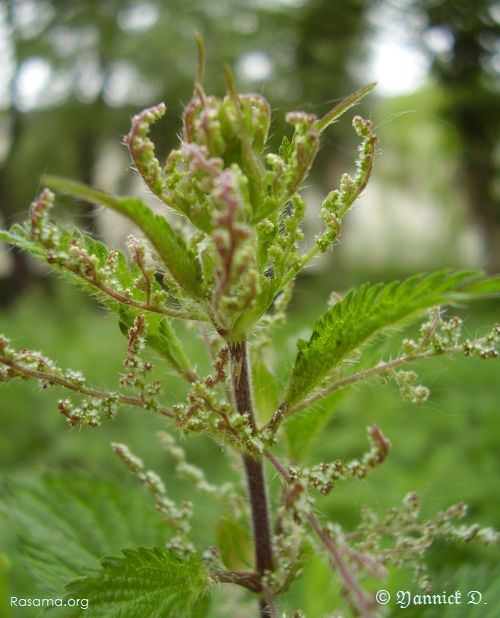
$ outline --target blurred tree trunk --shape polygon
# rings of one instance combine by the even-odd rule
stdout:
[[[9,249],[9,254],[12,260],[12,267],[5,277],[0,278],[0,307],[9,304],[15,297],[21,293],[29,286],[33,279],[34,275],[32,270],[29,265],[29,260],[27,254],[14,247]],[[14,205],[15,203],[10,186],[10,178],[4,161],[0,169],[0,211],[3,220],[7,226],[12,219],[12,213],[9,209],[9,205]]]
[[[457,74],[445,82],[453,93],[454,104],[450,110],[451,120],[459,131],[461,144],[460,163],[462,170],[462,179],[470,211],[481,227],[486,241],[487,265],[489,272],[500,272],[500,208],[498,188],[494,185],[499,173],[496,148],[498,149],[500,97],[497,93],[489,92],[480,81],[480,77],[464,70],[467,60],[476,59],[478,68],[480,64],[480,52],[478,42],[471,37],[460,37],[456,44],[455,56],[458,69]]]
[[[10,93],[10,105],[6,113],[8,130],[6,136],[7,150],[3,160],[0,164],[0,213],[6,227],[12,224],[17,212],[17,202],[13,185],[14,180],[10,169],[10,165],[14,158],[20,141],[23,129],[23,122],[21,113],[15,104],[17,89],[17,83],[19,64],[16,62],[14,71],[9,85]],[[0,306],[6,305],[29,286],[34,276],[33,272],[29,265],[28,255],[16,248],[12,248],[10,255],[12,259],[12,267],[7,275],[0,279]],[[12,8],[7,13],[7,22],[12,28]],[[17,61],[16,51],[14,46],[14,57]]]
[[[486,242],[487,258],[487,267],[490,272],[500,272],[500,210],[498,180],[499,169],[498,156],[498,138],[500,131],[500,94],[495,84],[496,79],[494,55],[499,45],[500,26],[494,17],[495,0],[420,0],[414,4],[425,13],[427,28],[439,30],[450,37],[451,44],[449,49],[441,53],[435,52],[433,70],[448,96],[445,112],[448,120],[455,126],[459,135],[461,149],[460,154],[461,180],[471,213],[482,228]]]
[[[470,211],[483,230],[486,246],[487,267],[490,272],[500,272],[500,203],[496,194],[495,179],[498,179],[498,167],[495,150],[497,141],[493,133],[493,124],[488,122],[486,105],[480,112],[479,105],[475,102],[471,106],[463,105],[458,108],[454,115],[454,121],[462,136],[461,167],[463,171],[462,178]],[[500,99],[495,109],[497,115],[500,108]]]
[[[10,226],[20,218],[25,218],[30,199],[35,197],[37,181],[23,177],[25,168],[22,162],[26,160],[27,153],[41,163],[35,167],[42,175],[45,164],[50,167],[55,153],[61,160],[61,153],[68,144],[74,150],[71,171],[62,172],[58,169],[53,173],[69,173],[92,186],[94,167],[102,142],[102,129],[106,122],[105,88],[109,79],[110,67],[114,57],[114,46],[119,29],[116,20],[119,3],[113,2],[104,7],[90,3],[86,6],[89,12],[84,14],[82,20],[99,26],[102,33],[96,45],[96,54],[101,77],[100,87],[93,101],[83,103],[74,98],[54,108],[52,117],[49,110],[44,111],[40,121],[49,123],[58,139],[46,141],[38,136],[39,125],[29,121],[32,111],[22,111],[19,107],[18,85],[20,71],[23,60],[36,55],[16,29],[14,4],[10,3],[5,14],[14,69],[9,85],[9,107],[5,112],[7,119],[6,153],[0,165],[0,212],[5,226]],[[6,277],[0,278],[0,304],[7,304],[30,285],[35,277],[41,278],[30,266],[30,259],[13,247],[10,251],[13,266]],[[93,235],[99,235],[97,208],[83,201],[79,206],[76,218],[80,226]],[[63,7],[59,7],[54,3],[56,10],[53,17],[40,36],[41,40],[51,28],[65,22]],[[26,141],[30,140],[37,145],[35,149],[26,148]],[[71,12],[71,5],[66,8]]]

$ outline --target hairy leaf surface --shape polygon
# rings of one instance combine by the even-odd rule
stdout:
[[[147,326],[146,343],[169,362],[180,374],[187,375],[190,369],[190,363],[167,317],[150,311],[144,313]],[[120,316],[120,326],[125,336],[129,328],[133,327],[134,319],[139,311],[104,292],[79,274],[61,265],[56,261],[49,265],[65,278],[92,294],[107,308]],[[129,261],[121,251],[113,251],[116,255],[116,265],[113,271],[114,286],[126,297],[144,304],[146,300],[145,293],[137,288],[136,281],[140,274],[139,266]],[[91,258],[97,258],[97,268],[102,268],[111,255],[107,246],[74,228],[70,229],[57,225],[59,251],[67,251],[73,241],[78,241],[85,249]],[[22,225],[15,225],[8,231],[0,231],[0,240],[16,246],[28,252],[47,264],[48,250],[38,242],[30,238],[29,223]],[[155,277],[151,278],[152,293],[158,292],[162,289]]]
[[[229,510],[224,513],[216,524],[215,533],[216,542],[224,565],[229,569],[235,571],[251,571],[254,567],[253,545],[250,530],[247,524],[236,518]]]
[[[57,225],[57,252],[67,252],[73,242],[78,242],[84,247],[90,257],[97,258],[97,268],[103,267],[110,254],[110,249],[102,243],[83,233],[76,228],[68,228]],[[47,259],[49,255],[47,248],[37,241],[31,239],[29,221],[21,225],[17,224],[7,230],[0,230],[0,240],[22,249],[47,264]],[[113,278],[122,289],[126,290],[130,298],[144,303],[144,293],[135,287],[135,280],[140,274],[139,268],[135,264],[129,263],[122,252],[116,251],[116,264],[113,274]],[[80,275],[62,266],[57,260],[51,262],[49,266],[71,282],[83,288],[95,296],[109,309],[116,312],[121,305],[119,301],[101,291],[89,281]],[[153,292],[161,289],[159,283],[153,279]]]
[[[47,186],[77,198],[82,199],[98,205],[103,205],[108,207],[129,219],[138,226],[151,243],[162,261],[179,285],[193,297],[197,298],[201,297],[201,270],[195,255],[188,248],[182,236],[176,233],[165,218],[156,214],[143,202],[137,198],[117,197],[91,188],[82,183],[56,177],[49,177],[45,179]]]
[[[39,478],[7,479],[2,484],[0,507],[8,516],[13,534],[18,534],[21,540],[21,552],[25,563],[43,589],[57,597],[61,594],[65,585],[88,570],[98,568],[99,559],[106,555],[119,553],[124,547],[145,544],[152,545],[164,542],[170,535],[170,531],[159,517],[139,488],[113,483],[107,480],[81,475],[67,474],[63,477],[51,474],[45,474]]]
[[[105,616],[109,618],[136,618],[141,615],[150,618],[190,618],[203,615],[200,610],[200,602],[210,589],[210,581],[201,558],[196,553],[183,558],[173,550],[157,546],[148,548],[142,547],[131,550],[123,550],[123,556],[103,558],[99,571],[77,580],[67,586],[68,595],[74,598],[86,598],[90,600],[92,616]]]
[[[279,405],[279,388],[275,377],[260,358],[253,360],[251,365],[254,388],[253,393],[258,421],[263,424],[270,420]]]
[[[418,274],[402,281],[397,280],[387,284],[364,284],[359,288],[348,293],[346,297],[328,310],[315,324],[310,340],[298,340],[298,352],[286,392],[285,405],[290,407],[305,397],[339,364],[375,334],[438,304],[471,299],[477,296],[491,295],[500,291],[500,278],[478,279],[478,273],[468,271],[455,273],[445,270],[426,275]]]

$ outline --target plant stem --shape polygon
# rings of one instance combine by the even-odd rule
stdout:
[[[246,476],[252,519],[256,570],[261,577],[267,571],[273,571],[273,556],[266,486],[263,463],[264,458],[244,453],[243,460]],[[250,381],[246,345],[246,341],[229,343],[231,363],[231,375],[235,408],[238,412],[249,416],[250,424],[255,432],[256,424],[252,405]],[[260,602],[260,612],[261,618],[271,618],[276,615],[273,596],[268,592]]]

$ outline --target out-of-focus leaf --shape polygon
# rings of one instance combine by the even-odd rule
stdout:
[[[252,363],[253,393],[255,405],[259,422],[263,424],[269,421],[279,405],[279,389],[275,377],[266,366],[263,361],[259,359],[255,359]]]
[[[98,560],[103,556],[119,552],[123,547],[144,544],[160,544],[170,537],[170,531],[139,490],[100,479],[67,473],[64,477],[47,473],[39,478],[7,479],[2,482],[0,508],[10,518],[13,534],[19,534],[24,562],[43,588],[55,596],[60,595],[65,584],[79,576],[87,570],[98,567]]]
[[[472,615],[476,614],[482,618],[497,618],[500,614],[500,568],[489,568],[485,565],[474,567],[467,565],[463,565],[450,577],[445,578],[440,577],[440,581],[434,584],[434,590],[448,590],[450,595],[456,590],[460,592],[460,604],[444,604],[427,606],[425,616],[431,618],[467,618]],[[438,588],[439,584],[442,584],[442,588]]]
[[[226,567],[231,570],[238,571],[245,571],[252,570],[253,566],[253,545],[249,527],[235,517],[232,513],[228,511],[221,517],[216,526],[215,532],[217,544],[220,551],[221,557]]]
[[[101,568],[95,572],[72,582],[67,587],[68,595],[73,598],[89,598],[90,616],[104,616],[108,618],[136,618],[142,616],[153,618],[189,618],[206,616],[208,609],[206,602],[200,605],[200,600],[210,591],[210,581],[201,557],[193,553],[185,557],[173,550],[162,547],[140,548],[123,550],[123,556],[115,557],[107,557],[101,560]],[[74,615],[86,615],[86,610],[75,611]]]
[[[348,389],[343,389],[339,391],[335,391],[324,398],[324,399],[314,403],[292,416],[285,424],[285,432],[287,448],[290,458],[295,463],[302,461],[307,455],[315,440],[328,423],[340,402],[344,396],[348,391]]]
[[[168,318],[158,313],[150,312],[143,312],[147,324],[146,343],[167,360],[181,375],[188,376],[191,365],[182,347]],[[126,337],[139,311],[101,291],[80,275],[56,263],[49,265],[67,279],[92,294],[110,310],[120,315],[120,328]],[[90,257],[97,258],[97,267],[102,268],[110,255],[110,250],[102,243],[76,229],[69,229],[57,226],[58,246],[62,250],[67,250],[74,241],[78,241],[85,249]],[[130,298],[142,303],[146,302],[145,293],[137,288],[135,283],[140,274],[138,266],[128,262],[123,252],[115,251],[115,267],[113,271],[113,278],[122,289],[126,290]],[[0,231],[0,239],[27,251],[42,261],[47,262],[48,252],[40,243],[30,239],[29,224],[15,225],[8,231]],[[153,293],[161,291],[161,286],[153,276],[150,281]]]

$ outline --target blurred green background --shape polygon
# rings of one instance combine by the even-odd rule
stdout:
[[[274,360],[286,368],[293,358],[297,336],[307,335],[310,322],[323,312],[329,293],[369,279],[380,280],[445,266],[500,270],[499,32],[500,5],[492,0],[270,0],[249,4],[235,0],[175,1],[14,0],[0,5],[0,222],[4,227],[22,219],[40,187],[40,175],[47,172],[78,178],[109,191],[137,193],[149,200],[130,168],[126,150],[119,142],[135,112],[164,99],[169,112],[153,131],[161,159],[177,141],[183,105],[190,99],[196,64],[193,30],[201,31],[207,47],[206,91],[222,95],[224,62],[234,66],[240,91],[258,91],[270,100],[273,111],[272,144],[281,138],[286,110],[303,109],[321,115],[338,100],[365,82],[378,80],[379,88],[356,110],[373,118],[380,141],[375,177],[346,222],[342,242],[300,278],[292,305],[290,323],[276,334]],[[470,520],[500,528],[499,445],[498,415],[500,392],[497,364],[472,359],[437,360],[423,364],[418,373],[433,392],[427,405],[418,408],[402,401],[396,389],[378,384],[353,390],[344,398],[308,457],[310,462],[357,456],[366,449],[365,426],[376,421],[394,445],[387,463],[364,481],[345,483],[319,503],[332,518],[353,528],[364,502],[380,510],[398,503],[411,489],[421,493],[426,515],[460,501],[470,504]],[[3,475],[34,475],[44,469],[82,472],[128,486],[134,499],[148,501],[111,454],[109,441],[125,442],[165,478],[173,497],[189,497],[190,487],[173,480],[173,469],[156,443],[155,432],[164,427],[163,421],[136,411],[122,411],[116,421],[94,431],[69,431],[56,409],[59,391],[40,392],[34,383],[11,382],[0,388],[0,462]],[[0,245],[0,328],[17,346],[41,349],[65,367],[79,368],[98,385],[115,385],[127,345],[114,320],[79,292],[70,289],[16,251]],[[429,556],[435,591],[479,589],[488,595],[489,608],[476,609],[482,616],[497,616],[500,593],[499,549],[440,545]],[[303,193],[309,204],[305,227],[309,238],[315,233],[320,200],[345,171],[351,171],[356,148],[350,124],[351,113],[328,131],[317,164]],[[338,583],[319,559],[312,560],[286,600],[290,608],[302,607],[313,618],[325,616],[339,597]],[[0,519],[0,593],[36,596],[41,589],[23,563],[11,520]],[[82,204],[61,201],[55,216],[75,222],[115,246],[121,246],[128,231],[121,219]],[[184,444],[191,459],[206,468],[209,480],[237,479],[221,451],[210,441],[195,437]],[[484,326],[498,320],[498,302],[458,309],[469,334],[484,333]],[[225,598],[218,594],[212,616],[249,616],[246,598],[234,590]],[[198,504],[197,519],[201,543],[206,545],[220,505],[203,498]],[[188,329],[181,332],[187,350],[199,368],[209,370],[201,339]],[[174,374],[167,373],[168,405],[184,392]],[[392,573],[387,590],[409,587],[409,572]],[[442,607],[437,614],[430,610],[405,610],[407,615],[443,615]],[[468,617],[470,608],[464,607],[444,615]]]

